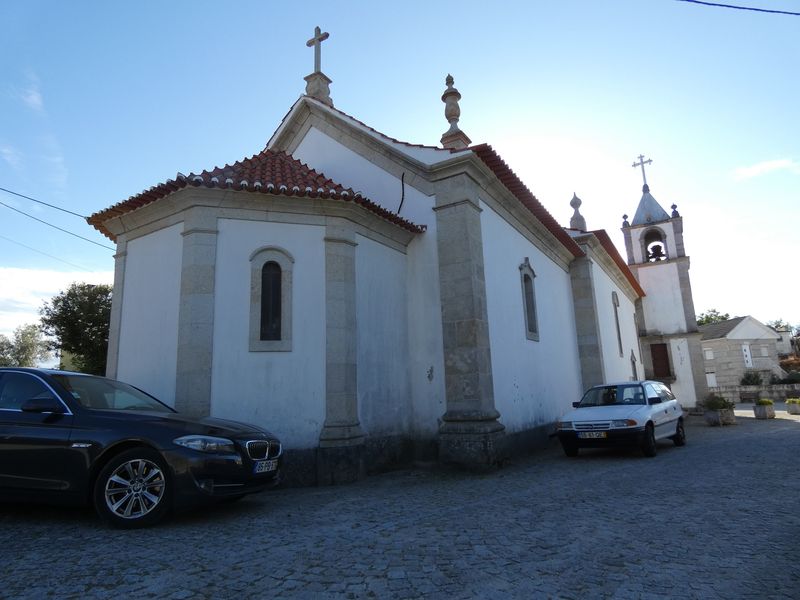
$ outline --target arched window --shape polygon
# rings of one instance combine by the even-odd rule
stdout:
[[[262,283],[261,299],[260,340],[265,341],[281,340],[281,268],[276,262],[271,261],[264,264],[261,277]]]
[[[254,252],[250,257],[251,269],[250,298],[249,350],[254,352],[261,351],[291,351],[292,311],[292,273],[294,260],[288,252],[278,247],[264,247]]]
[[[535,291],[534,280],[536,276],[530,264],[527,256],[519,267],[521,278],[526,339],[535,341],[539,340],[538,322],[536,308]]]
[[[644,245],[645,255],[647,262],[658,262],[668,259],[666,243],[666,238],[660,230],[656,229],[650,229],[644,236]]]

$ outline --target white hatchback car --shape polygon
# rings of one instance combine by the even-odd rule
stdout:
[[[614,445],[625,445],[638,446],[645,456],[651,457],[657,454],[657,440],[668,438],[678,447],[686,444],[683,409],[669,388],[657,381],[631,381],[596,386],[589,389],[580,401],[573,403],[574,410],[563,416],[557,425],[557,434],[566,455],[572,457],[577,456],[580,447],[602,447]]]

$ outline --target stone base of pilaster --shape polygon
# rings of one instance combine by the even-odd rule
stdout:
[[[363,437],[361,443],[347,446],[342,445],[336,446],[318,447],[317,452],[317,485],[335,485],[357,481],[366,477],[366,453]]]
[[[445,414],[439,432],[439,459],[442,463],[476,471],[483,471],[497,467],[506,458],[505,437],[505,427],[497,421],[498,413],[492,410],[492,414],[456,414],[449,412]]]

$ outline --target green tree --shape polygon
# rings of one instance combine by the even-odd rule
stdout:
[[[33,323],[16,327],[12,341],[5,335],[0,335],[0,366],[12,366],[31,367],[35,366],[41,361],[47,360],[50,356],[48,345],[39,327]]]
[[[0,334],[0,366],[12,366],[13,361],[12,354],[13,348],[13,344],[7,336]]]
[[[725,321],[730,319],[730,315],[727,313],[721,313],[715,309],[710,309],[702,313],[697,317],[697,325],[699,326],[714,323]]]
[[[77,369],[83,372],[95,374],[105,374],[111,306],[112,287],[108,285],[94,285],[82,283],[72,283],[67,290],[60,293],[44,304],[40,310],[43,331],[54,338],[51,348],[69,352]]]

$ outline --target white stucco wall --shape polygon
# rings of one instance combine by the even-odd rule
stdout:
[[[212,379],[212,412],[214,416],[245,421],[266,427],[276,434],[288,448],[316,448],[325,416],[325,278],[324,227],[319,226],[219,219],[218,227]],[[279,246],[294,257],[292,296],[292,352],[249,352],[249,315],[251,278],[249,258],[253,252],[265,246]]]
[[[405,196],[400,215],[416,224],[427,226],[427,231],[416,236],[407,248],[407,296],[409,360],[409,378],[412,402],[412,430],[414,434],[423,437],[434,435],[438,428],[437,420],[445,411],[444,367],[438,261],[436,220],[434,210],[435,198],[424,194],[407,183],[404,188]],[[400,179],[388,173],[366,158],[316,129],[311,127],[293,154],[298,159],[310,165],[335,181],[360,193],[389,210],[396,212],[400,206],[402,187]]]
[[[570,276],[542,253],[485,204],[481,203],[481,224],[483,236],[483,248],[495,405],[501,415],[500,421],[512,432],[550,423],[571,408],[571,402],[579,400],[582,393]],[[527,340],[525,333],[524,310],[519,266],[527,256],[536,275],[534,285],[540,341]]]
[[[672,390],[684,408],[690,408],[696,406],[697,400],[693,383],[693,376],[690,358],[688,340],[685,338],[673,338],[669,340],[673,372],[675,376],[675,381],[670,384]]]
[[[677,263],[666,263],[652,263],[652,266],[644,266],[639,268],[637,273],[640,284],[647,294],[643,299],[642,304],[647,332],[656,331],[662,334],[670,334],[684,332],[688,329],[684,312]]]
[[[128,241],[125,269],[117,378],[140,388],[174,407],[176,378],[178,337],[178,316],[180,292],[183,223]]]
[[[401,253],[361,236],[357,236],[356,259],[357,350],[358,364],[357,374],[359,415],[362,427],[368,435],[395,435],[408,433],[412,412],[409,381],[406,279],[406,257]]]
[[[747,317],[736,326],[727,336],[728,339],[745,340],[755,340],[762,339],[776,342],[781,337],[778,333],[754,319]]]
[[[636,358],[638,378],[642,378],[644,374],[638,341],[638,333],[635,326],[635,307],[622,290],[597,262],[592,261],[592,275],[594,283],[595,297],[600,337],[600,343],[603,353],[604,381],[609,382],[630,380],[633,376],[630,358],[632,350]],[[615,291],[619,301],[618,315],[622,345],[622,355],[620,356],[612,295]]]

